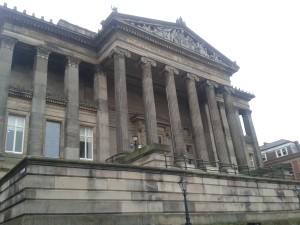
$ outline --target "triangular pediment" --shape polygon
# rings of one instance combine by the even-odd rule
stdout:
[[[117,13],[114,12],[101,24],[105,27],[110,21],[115,20],[126,24],[142,31],[148,34],[153,35],[177,46],[188,50],[200,55],[205,58],[224,65],[236,71],[240,68],[233,62],[190,29],[187,27],[181,18],[177,19],[176,23],[169,22],[163,21],[140,17]]]

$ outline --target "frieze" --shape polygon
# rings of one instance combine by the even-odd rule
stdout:
[[[196,41],[191,37],[185,33],[184,29],[170,28],[159,26],[152,26],[144,24],[142,25],[137,25],[137,26],[145,31],[155,35],[162,38],[179,45],[193,51],[198,53],[203,56],[221,63],[224,63],[220,57],[217,53],[211,50],[208,51],[207,46],[206,48],[206,44],[203,40],[202,42]]]
[[[56,104],[61,105],[65,105],[67,104],[67,100],[65,96],[60,95],[56,93],[52,92],[53,93],[47,93],[46,96],[46,100],[47,102]]]
[[[14,96],[23,98],[32,99],[33,95],[33,91],[32,88],[25,87],[18,84],[19,85],[15,84],[10,84],[9,87],[9,94],[10,96]]]

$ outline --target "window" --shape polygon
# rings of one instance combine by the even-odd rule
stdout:
[[[282,157],[288,155],[288,153],[286,148],[281,148],[283,149],[276,150],[276,154],[277,158]]]
[[[86,127],[81,127],[80,130],[80,159],[84,159],[91,160],[93,159],[93,132],[92,128]]]
[[[251,164],[252,169],[256,168],[255,167],[255,164],[253,154],[249,154],[249,156]]]
[[[5,148],[6,152],[18,153],[22,153],[23,151],[24,132],[25,124],[25,117],[13,115],[9,115],[8,117],[7,130],[6,142],[6,146]]]
[[[44,153],[45,157],[58,158],[59,158],[60,140],[60,123],[56,122],[47,121],[46,124],[45,140],[44,149]]]
[[[267,157],[266,153],[262,153],[261,156],[262,156],[262,160],[263,162],[267,161]]]
[[[159,135],[158,138],[158,143],[160,144],[164,143],[162,142],[163,138],[162,135]]]

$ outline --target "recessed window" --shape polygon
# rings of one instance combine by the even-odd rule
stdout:
[[[25,122],[25,117],[22,116],[10,115],[8,117],[7,129],[6,140],[6,145],[5,150],[6,152],[17,153],[22,153],[23,151],[24,134]]]
[[[276,150],[276,154],[277,158],[282,157],[288,155],[288,152],[286,148],[281,148],[283,149]]]
[[[262,160],[263,162],[267,161],[267,157],[266,153],[262,153],[261,156],[262,156]]]
[[[186,149],[187,153],[191,154],[192,152],[192,146],[190,145],[186,145]]]
[[[81,127],[80,130],[80,159],[92,160],[93,158],[93,132],[92,128],[88,127]]]
[[[48,121],[47,120],[46,125],[45,141],[44,148],[44,153],[45,157],[58,158],[59,158],[60,139],[60,123],[56,122]]]
[[[159,135],[158,138],[158,143],[161,144],[164,142],[162,141],[163,139],[162,135]]]

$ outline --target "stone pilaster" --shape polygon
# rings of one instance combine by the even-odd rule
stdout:
[[[254,126],[252,119],[251,112],[250,110],[243,110],[242,114],[245,130],[247,135],[251,137],[253,141],[253,145],[255,158],[255,163],[257,167],[263,167],[263,163],[261,155],[261,153],[258,142]]]
[[[95,99],[97,102],[98,107],[97,116],[97,136],[96,145],[97,151],[96,156],[96,160],[102,162],[106,160],[106,159],[110,157],[109,140],[109,126],[108,107],[107,84],[107,77],[105,73],[98,67],[97,68],[95,73],[94,82],[94,87]]]
[[[155,67],[156,66],[156,62],[152,60],[145,57],[141,57],[139,64],[142,70],[142,80],[143,96],[143,100],[145,117],[146,135],[147,145],[153,144],[154,143],[158,143],[157,121],[156,116],[155,100],[154,99],[153,84],[152,77],[151,66]]]
[[[10,78],[13,53],[16,40],[12,38],[4,36],[0,36],[1,40],[0,41],[0,153],[4,152],[5,134],[6,132],[4,131],[5,125],[6,110],[7,104],[8,93]]]
[[[79,159],[79,142],[80,138],[79,131],[79,66],[80,60],[76,58],[72,57],[67,57],[67,63],[65,71],[65,94],[67,97],[68,102],[67,105],[65,121],[65,148],[64,157],[67,159],[72,159],[74,160]]]
[[[129,129],[128,128],[128,110],[127,95],[126,78],[126,74],[125,57],[132,57],[129,51],[120,48],[116,48],[109,54],[114,57],[114,71],[115,93],[115,97],[116,119],[116,127],[117,149],[117,153],[129,153],[130,151]]]
[[[47,82],[48,62],[48,58],[51,51],[47,49],[42,47],[36,47],[36,55],[34,63],[33,72],[33,96],[31,104],[30,118],[29,123],[28,148],[28,155],[37,156],[43,156],[43,147],[45,131],[45,114],[46,96]]]
[[[246,144],[243,135],[240,122],[233,103],[232,91],[233,91],[231,88],[225,87],[223,89],[223,94],[225,109],[229,125],[231,135],[236,155],[238,165],[248,165],[248,159],[247,155]],[[240,168],[243,169],[243,167]]]
[[[191,122],[193,135],[194,140],[196,157],[197,159],[201,159],[205,161],[209,161],[208,154],[207,146],[206,144],[205,137],[201,115],[200,111],[198,98],[196,86],[195,82],[200,80],[197,76],[188,73],[185,79],[187,89],[189,105]]]
[[[211,119],[213,131],[214,134],[216,147],[219,160],[222,162],[224,167],[229,167],[230,162],[225,140],[222,126],[219,112],[218,108],[215,94],[215,90],[216,84],[208,80],[205,84],[205,91],[209,108]]]
[[[227,147],[230,158],[231,163],[235,163],[233,164],[237,165],[237,162],[234,150],[234,148],[231,136],[228,122],[224,105],[225,104],[221,103],[219,105],[220,110],[220,114],[222,122],[223,128],[224,128],[225,138],[227,145]]]
[[[174,77],[174,74],[179,74],[178,70],[172,67],[168,66],[166,66],[164,72],[166,84],[166,93],[167,97],[169,114],[170,118],[171,129],[173,142],[174,154],[175,157],[182,157],[185,153],[185,148],[186,148],[184,143],[182,131],[181,122],[178,104],[176,89]]]

